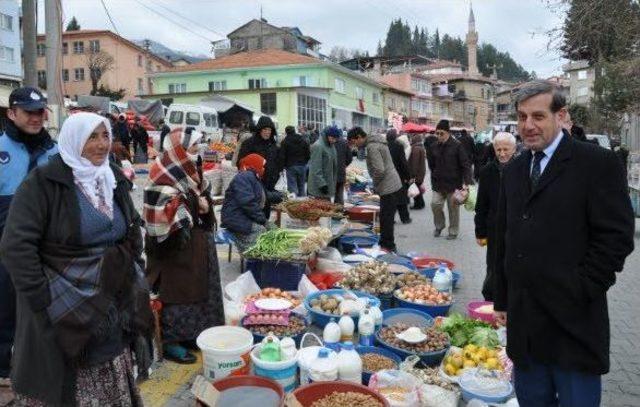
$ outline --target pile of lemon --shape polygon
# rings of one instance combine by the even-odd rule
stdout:
[[[468,344],[463,349],[452,349],[443,361],[444,372],[450,376],[456,376],[461,374],[464,368],[469,368],[478,367],[490,370],[503,370],[498,357],[498,351],[495,349]]]

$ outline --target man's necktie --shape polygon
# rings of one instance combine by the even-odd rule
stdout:
[[[534,155],[534,159],[530,177],[531,181],[532,188],[535,188],[540,178],[541,174],[541,160],[545,157],[545,153],[542,151],[537,151]]]

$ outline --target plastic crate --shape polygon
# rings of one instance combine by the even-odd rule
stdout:
[[[288,291],[296,291],[302,276],[306,273],[307,263],[292,262],[283,260],[272,260],[250,259],[245,259],[244,264],[244,271],[250,271],[259,287],[264,288],[272,287]]]

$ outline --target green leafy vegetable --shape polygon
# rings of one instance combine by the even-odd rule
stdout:
[[[449,317],[445,318],[439,328],[441,331],[445,332],[450,336],[452,345],[455,346],[462,347],[471,342],[472,336],[477,328],[487,328],[493,331],[490,326],[490,325],[484,322],[473,319],[467,318],[458,313],[452,313]]]
[[[261,234],[253,246],[243,253],[250,258],[257,258],[278,259],[291,258],[294,250],[298,248],[300,240],[306,236],[306,231],[299,232],[280,229],[274,229]]]
[[[476,327],[473,331],[470,339],[470,343],[478,346],[482,346],[491,348],[499,346],[500,342],[496,331],[489,327]]]

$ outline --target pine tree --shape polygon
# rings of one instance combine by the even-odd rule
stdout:
[[[436,28],[432,42],[432,46],[433,52],[435,58],[441,58],[440,54],[441,48],[441,42],[439,32],[440,31]]]
[[[75,16],[74,15],[67,25],[65,31],[77,31],[81,29],[81,28]]]
[[[420,33],[418,28],[416,24],[413,32],[412,41],[412,54],[417,54],[415,55],[421,54],[420,45]]]
[[[380,42],[379,40],[377,47],[376,56],[385,56],[384,51],[381,40]]]

